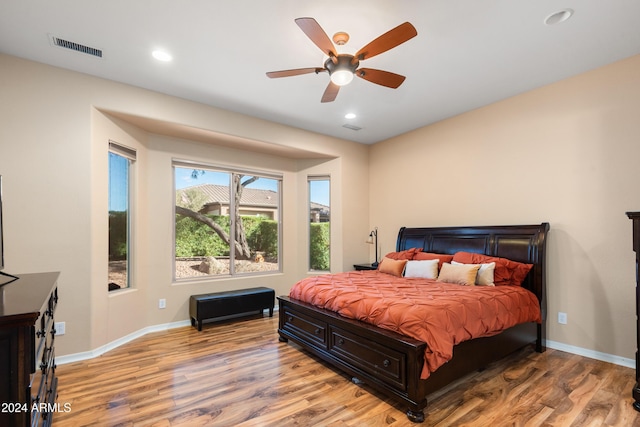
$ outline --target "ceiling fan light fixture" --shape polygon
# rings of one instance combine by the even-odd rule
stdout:
[[[344,69],[340,69],[335,71],[331,75],[331,81],[335,84],[339,86],[343,86],[348,84],[352,81],[354,76],[352,71]]]
[[[359,62],[351,55],[345,54],[341,54],[336,57],[330,58],[325,61],[325,69],[329,72],[331,81],[336,85],[341,86],[349,84],[353,79],[354,73],[359,65]]]

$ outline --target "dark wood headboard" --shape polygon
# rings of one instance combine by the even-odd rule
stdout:
[[[460,251],[479,253],[505,258],[520,262],[534,264],[522,286],[531,291],[537,296],[541,307],[543,319],[546,319],[546,238],[549,228],[549,224],[545,222],[537,225],[476,226],[450,227],[437,227],[433,228],[421,227],[416,228],[402,227],[399,232],[396,247],[397,251],[416,247],[423,248],[424,252],[451,254]]]

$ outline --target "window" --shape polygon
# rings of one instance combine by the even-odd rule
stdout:
[[[330,271],[330,178],[326,176],[308,177],[309,191],[309,214],[310,218],[309,233],[309,269],[312,271]]]
[[[174,161],[174,186],[176,202],[175,229],[175,265],[174,276],[176,280],[191,279],[203,277],[254,274],[280,272],[281,210],[281,176],[251,171],[236,170],[184,162]]]
[[[109,227],[109,257],[108,280],[108,290],[111,291],[130,287],[131,243],[131,209],[132,169],[136,159],[136,151],[109,141],[109,188],[108,193]]]

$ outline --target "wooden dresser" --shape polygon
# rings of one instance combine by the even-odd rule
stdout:
[[[637,342],[636,353],[636,382],[632,391],[632,395],[634,399],[633,407],[640,412],[640,366],[638,354],[638,347],[640,347],[640,311],[640,279],[638,267],[640,260],[640,212],[627,212],[627,216],[633,221],[633,249],[636,254],[636,337]]]
[[[57,282],[59,272],[18,275],[18,281],[0,287],[0,426],[51,426],[53,413],[57,410],[55,405],[57,383],[54,344],[55,335],[54,322],[54,313],[58,301]]]

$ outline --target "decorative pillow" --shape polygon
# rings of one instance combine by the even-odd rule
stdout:
[[[390,258],[384,257],[378,267],[379,272],[390,274],[398,277],[402,277],[407,260],[395,260]]]
[[[409,260],[413,259],[414,255],[417,253],[422,251],[422,248],[411,248],[406,250],[397,252],[391,252],[385,255],[385,257],[395,260]]]
[[[433,253],[423,252],[419,252],[414,255],[413,260],[425,260],[440,259],[438,267],[440,269],[442,268],[442,264],[446,262],[450,263],[453,259],[453,255]]]
[[[515,285],[520,286],[533,266],[532,264],[521,263],[504,258],[489,256],[482,254],[466,252],[457,252],[454,256],[454,261],[466,264],[478,264],[495,262],[496,266],[494,272],[494,282],[496,286],[511,285]]]
[[[480,264],[465,264],[468,265],[479,265],[479,269],[476,278],[475,284],[482,286],[495,286],[494,282],[494,278],[495,262]],[[452,261],[451,264],[456,265],[465,265],[455,261]]]
[[[480,267],[478,264],[461,264],[455,265],[448,263],[444,263],[437,280],[441,282],[473,286],[475,283],[477,273]]]
[[[407,261],[405,268],[404,277],[412,278],[419,278],[436,279],[438,276],[438,267],[439,261],[437,258],[432,260],[411,260]]]

